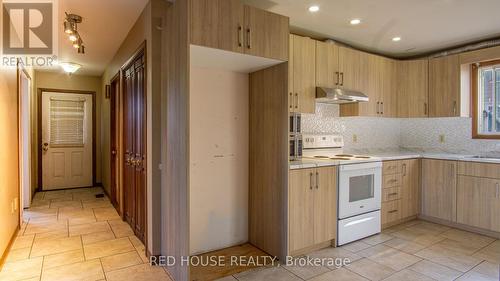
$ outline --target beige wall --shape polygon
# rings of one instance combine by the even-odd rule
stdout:
[[[18,198],[18,183],[18,109],[17,79],[15,70],[10,70],[0,69],[0,126],[1,130],[0,137],[0,146],[2,150],[0,154],[0,221],[1,225],[0,230],[0,254],[3,254],[14,233],[19,223],[19,218],[18,211],[11,212],[11,203]]]
[[[190,254],[197,254],[241,244],[248,241],[248,208],[249,122],[249,75],[245,74],[209,68],[198,68],[191,66],[190,73],[190,204]]]
[[[69,75],[65,73],[53,72],[44,72],[36,71],[34,82],[36,89],[43,88],[67,90],[73,90],[92,91],[96,93],[96,137],[95,135],[96,143],[96,182],[101,183],[102,155],[100,138],[101,140],[101,104],[103,99],[102,82],[101,77],[77,75],[78,74]],[[33,130],[34,134],[33,142],[34,144],[35,154],[39,146],[38,142],[38,123],[34,122]],[[36,120],[38,113],[37,98],[33,98],[35,105],[33,109],[33,116]],[[37,176],[33,180],[36,184],[38,180]],[[38,158],[34,156],[33,160],[37,162]]]

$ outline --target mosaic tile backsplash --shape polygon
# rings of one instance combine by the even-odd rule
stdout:
[[[339,117],[339,105],[316,104],[316,114],[302,114],[302,127],[303,133],[337,133],[344,136],[344,150],[383,150],[408,149],[435,152],[486,154],[500,154],[500,140],[475,140],[471,138],[472,123],[470,118],[412,118],[408,119],[396,118],[346,117]],[[444,135],[444,143],[440,142],[440,135]]]

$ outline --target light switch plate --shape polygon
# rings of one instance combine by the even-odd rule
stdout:
[[[352,137],[353,143],[357,143],[358,139],[358,136],[355,134],[354,133]]]
[[[443,135],[439,135],[439,142],[441,143],[445,143],[445,135],[441,134]]]

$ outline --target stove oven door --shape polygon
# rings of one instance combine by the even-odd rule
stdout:
[[[378,210],[380,210],[381,204],[382,167],[381,162],[374,162],[368,163],[346,165],[341,165],[339,169],[339,218],[342,219]]]

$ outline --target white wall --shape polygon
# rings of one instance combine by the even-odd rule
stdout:
[[[354,117],[340,118],[337,105],[316,104],[316,114],[302,114],[302,124],[303,132],[316,133],[338,133],[343,135],[345,144],[344,150],[348,151],[352,150],[369,152],[369,150],[406,148],[434,152],[466,153],[479,154],[500,154],[500,140],[482,140],[472,139],[472,118],[464,117],[440,118],[382,118]],[[446,138],[444,144],[439,141],[441,134]],[[357,135],[357,142],[353,142],[353,134]]]
[[[236,245],[248,241],[248,180],[249,108],[248,75],[228,71],[191,67],[190,74],[190,226],[190,254],[196,254]]]

